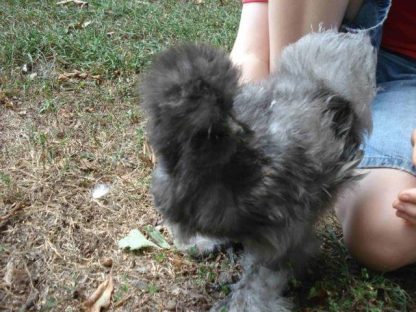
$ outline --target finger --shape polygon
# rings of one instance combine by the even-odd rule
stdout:
[[[408,215],[398,210],[397,212],[396,210],[396,216],[403,219],[407,223],[411,225],[416,226],[416,218],[409,217]]]
[[[416,188],[411,188],[413,189],[408,189],[403,191],[400,193],[399,194],[398,199],[403,202],[411,203],[416,204]]]
[[[416,221],[416,205],[405,203],[402,202],[395,206],[394,207],[394,208],[401,212],[407,215],[411,218],[414,218]]]

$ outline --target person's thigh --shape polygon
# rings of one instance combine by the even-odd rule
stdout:
[[[391,205],[401,191],[411,188],[416,188],[416,177],[403,171],[392,169],[372,169],[363,171],[368,173],[361,181],[341,195],[336,207],[337,214],[342,224],[344,235],[344,239],[352,255],[364,264],[374,269],[384,271],[390,271],[409,264],[416,262],[416,227],[408,224],[403,219],[396,216],[396,211]]]
[[[273,0],[269,2],[269,15],[270,57],[270,67],[271,71],[276,70],[282,50],[288,45],[296,41],[303,36],[312,31],[318,31],[320,27],[327,29],[338,29],[341,24],[347,9],[349,2],[348,0],[327,1],[328,0],[316,0],[312,1],[306,0]]]

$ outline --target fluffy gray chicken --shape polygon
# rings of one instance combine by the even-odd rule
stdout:
[[[333,205],[340,191],[358,178],[355,169],[361,158],[360,146],[364,135],[371,130],[370,103],[375,93],[375,53],[369,39],[361,34],[350,34],[325,31],[307,35],[284,50],[277,71],[265,81],[239,86],[239,70],[231,63],[228,54],[205,45],[185,45],[174,47],[159,55],[141,83],[141,97],[148,119],[148,135],[158,161],[153,175],[152,190],[155,204],[173,230],[177,240],[186,242],[197,235],[219,240],[239,242],[243,245],[246,256],[245,273],[228,298],[212,310],[225,306],[228,311],[287,311],[292,304],[282,295],[288,276],[303,269],[317,249],[313,228],[315,222],[322,213]]]

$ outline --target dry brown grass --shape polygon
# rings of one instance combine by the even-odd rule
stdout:
[[[78,311],[84,301],[111,272],[116,282],[111,311],[162,311],[167,309],[181,311],[199,311],[209,307],[214,297],[221,296],[217,280],[227,261],[225,255],[219,255],[218,261],[204,262],[190,261],[189,257],[173,250],[163,251],[124,252],[117,247],[117,241],[134,228],[142,229],[146,225],[161,225],[161,219],[152,207],[148,189],[152,163],[142,152],[143,138],[142,123],[136,97],[132,93],[135,81],[121,80],[100,85],[95,81],[75,80],[56,82],[50,94],[36,94],[39,84],[24,96],[18,92],[15,97],[8,96],[0,107],[1,142],[0,166],[6,179],[0,186],[0,248],[0,276],[5,276],[0,283],[0,310],[17,310],[24,308],[31,310]],[[110,193],[102,199],[92,199],[91,190],[97,183],[108,183],[111,187]],[[165,229],[165,237],[169,238]]]

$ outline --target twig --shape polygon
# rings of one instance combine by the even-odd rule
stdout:
[[[132,294],[128,294],[130,295],[127,295],[114,305],[115,308],[116,306],[116,308],[121,306],[134,295]]]

